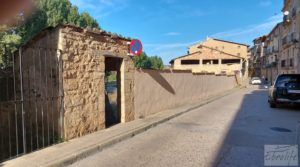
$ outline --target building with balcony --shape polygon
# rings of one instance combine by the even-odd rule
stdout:
[[[255,70],[254,75],[267,78],[270,81],[275,81],[277,74],[291,74],[300,73],[300,41],[299,37],[300,31],[300,0],[284,0],[284,3],[282,11],[284,15],[282,22],[277,24],[268,35],[262,37],[256,38],[253,42],[254,46],[250,50],[250,66],[249,70]],[[260,73],[256,72],[260,69]]]
[[[281,43],[282,41],[282,46],[281,55],[278,61],[280,74],[281,73],[288,74],[300,73],[300,67],[299,63],[300,59],[299,58],[300,54],[299,49],[300,45],[299,41],[300,25],[300,14],[299,16],[300,8],[300,1],[298,0],[285,0],[284,2],[284,6],[282,10],[284,14],[284,16],[282,25],[282,38]]]
[[[265,49],[266,47],[265,53],[262,57],[263,61],[263,64],[261,70],[261,74],[269,81],[273,82],[276,78],[276,77],[279,73],[279,69],[278,62],[281,56],[282,44],[282,31],[283,27],[282,25],[283,23],[282,22],[277,24],[267,36],[265,42]]]
[[[265,53],[265,43],[267,36],[264,35],[264,36],[259,37],[253,40],[253,44],[254,44],[249,50],[249,76],[252,77],[260,77],[263,75],[261,74],[262,68],[262,64],[264,63],[262,58],[264,57]]]

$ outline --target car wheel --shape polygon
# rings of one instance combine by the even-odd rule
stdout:
[[[272,102],[270,102],[269,105],[271,108],[276,108],[277,107],[276,103]]]

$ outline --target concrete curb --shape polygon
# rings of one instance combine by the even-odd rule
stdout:
[[[195,109],[219,99],[239,90],[241,89],[239,88],[235,88],[233,89],[219,94],[211,97],[197,104],[191,105],[188,106],[190,107],[186,107],[182,110],[174,113],[170,112],[166,114],[161,116],[155,117],[149,121],[136,128],[130,129],[130,130],[123,133],[121,133],[103,142],[100,142],[96,144],[86,147],[80,150],[73,154],[61,157],[60,158],[55,160],[55,162],[48,162],[44,164],[31,164],[31,166],[36,166],[57,167],[62,167],[70,165],[78,161],[94,154],[103,150],[104,149],[113,145],[120,142],[133,137],[136,135],[144,132],[151,128],[168,121]],[[1,163],[0,166],[2,165]],[[4,166],[5,167],[5,163]]]
[[[230,94],[239,89],[234,89],[227,92],[224,93],[226,94],[219,95],[212,97],[201,103],[195,106],[193,106],[181,112],[169,116],[156,121],[151,124],[141,127],[138,128],[132,131],[125,134],[123,134],[105,143],[100,144],[82,151],[81,153],[77,153],[77,155],[73,155],[69,157],[67,157],[63,160],[56,162],[52,164],[49,164],[49,167],[63,167],[74,163],[79,160],[83,159],[95,153],[99,152],[108,147],[125,140],[133,137],[138,134],[142,133],[156,126],[186,113],[193,110],[210,103],[214,101]]]

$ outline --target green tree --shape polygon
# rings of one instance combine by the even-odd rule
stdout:
[[[73,6],[70,10],[70,14],[68,16],[68,20],[67,18],[69,24],[70,23],[75,25],[79,25],[77,24],[79,19],[79,15],[78,8],[75,6]]]
[[[37,3],[38,8],[46,12],[47,18],[47,26],[56,26],[57,24],[64,23],[68,23],[68,18],[71,14],[71,10],[73,7],[69,0],[38,0],[38,5]],[[77,16],[78,18],[78,15]]]
[[[47,16],[45,11],[41,9],[38,9],[34,11],[34,13],[27,19],[28,20],[21,22],[17,28],[17,32],[22,38],[21,42],[23,43],[27,41],[30,38],[46,27],[47,27]]]
[[[89,27],[87,26],[94,28],[98,28],[99,26],[96,20],[91,17],[87,12],[83,12],[83,14],[82,12],[79,18],[78,23],[80,27]]]
[[[79,14],[77,7],[71,4],[69,0],[35,0],[35,10],[30,13],[20,13],[17,19],[18,24],[11,26],[0,25],[0,68],[5,68],[9,66],[9,60],[11,60],[11,55],[16,51],[18,47],[40,31],[45,28],[49,26],[55,26],[62,23],[69,24],[73,24],[84,28],[89,27],[96,28],[100,29],[99,23],[86,12]],[[24,16],[29,16],[27,18]]]
[[[152,69],[163,69],[164,67],[162,59],[159,57],[158,56],[148,57],[146,53],[143,52],[143,53],[138,56],[134,57],[134,61],[136,69],[137,68],[142,68],[147,69],[151,68]]]
[[[0,27],[0,68],[6,68],[10,66],[11,64],[12,54],[17,50],[17,46],[20,45],[21,41],[21,36],[15,33],[15,29],[11,28],[6,27],[8,26],[3,25],[1,26]]]
[[[161,57],[155,56],[151,57],[149,57],[151,63],[151,67],[154,69],[163,69],[164,67],[163,61],[162,61]]]
[[[136,69],[137,68],[147,68],[147,69],[151,68],[152,65],[151,62],[146,53],[142,52],[144,53],[142,53],[138,56],[134,57],[134,61]]]

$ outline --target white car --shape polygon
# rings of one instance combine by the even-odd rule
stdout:
[[[255,85],[261,85],[262,83],[261,79],[257,77],[253,77],[250,82],[250,84]]]

